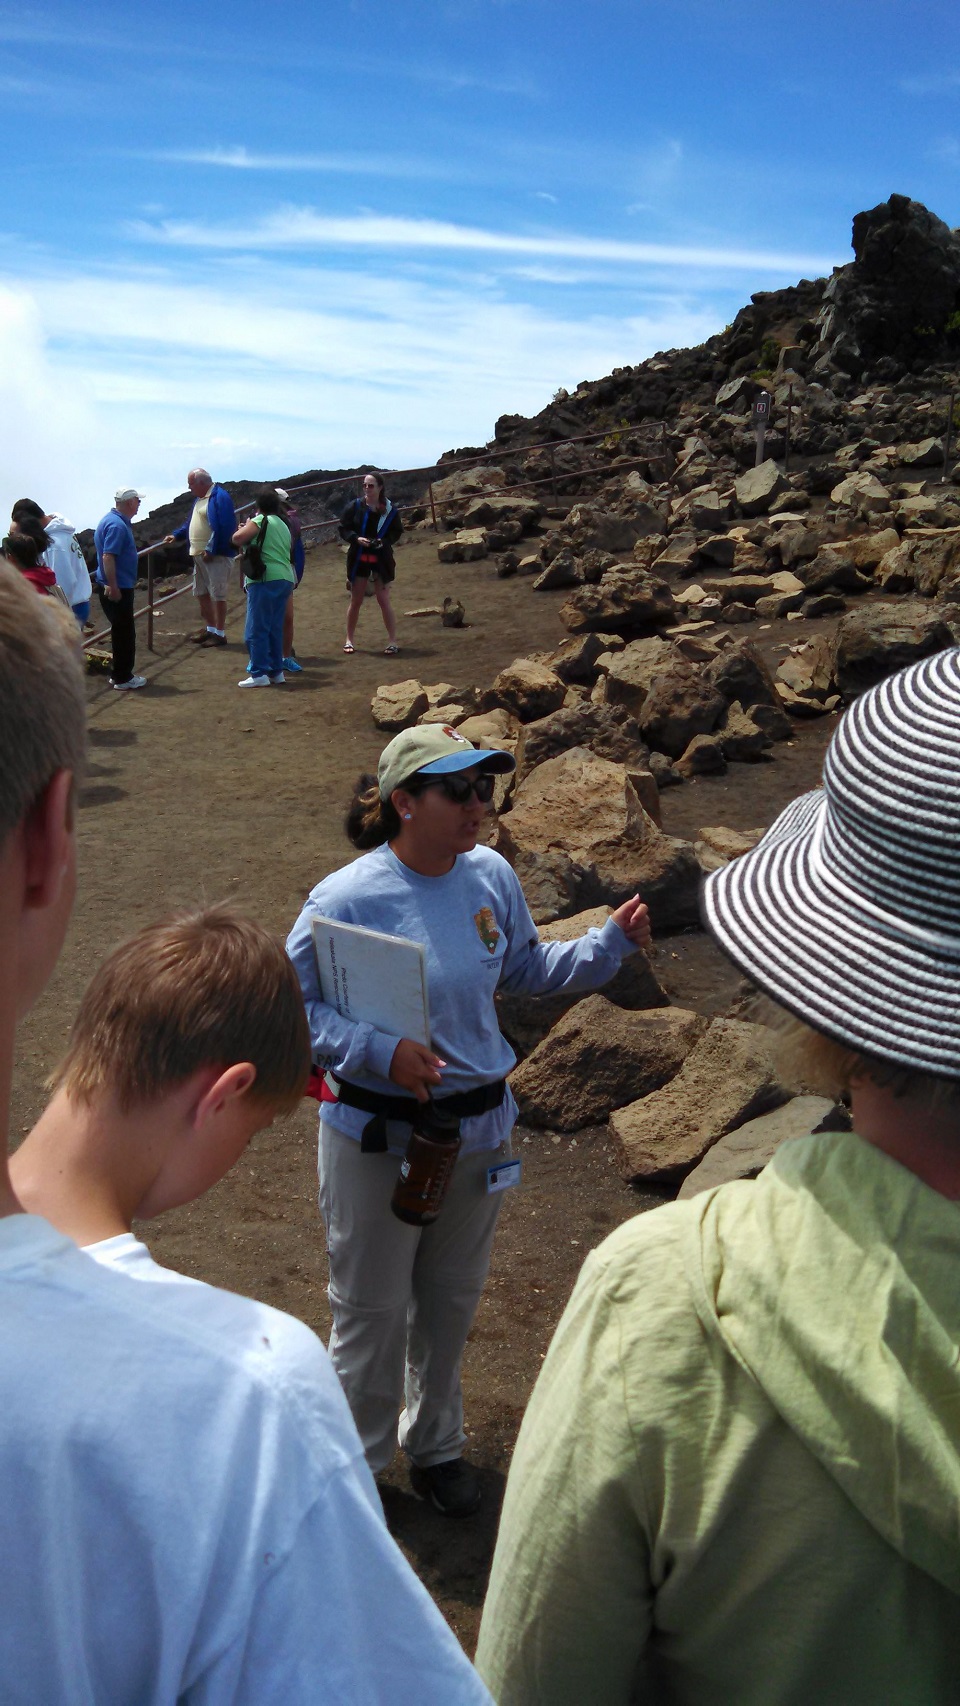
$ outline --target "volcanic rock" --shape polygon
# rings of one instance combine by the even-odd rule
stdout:
[[[606,704],[622,706],[634,716],[639,715],[647,698],[653,681],[682,658],[672,642],[659,636],[651,636],[630,643],[610,660],[604,674],[603,693]]]
[[[689,1171],[723,1134],[786,1100],[788,1094],[780,1085],[774,1063],[771,1032],[765,1027],[729,1019],[714,1019],[692,1050],[679,1073],[665,1087],[611,1113],[609,1127],[621,1146],[623,1175],[629,1179],[669,1177]]]
[[[554,671],[543,664],[527,658],[516,660],[496,677],[483,702],[485,710],[503,706],[523,723],[539,719],[558,709],[563,703],[567,686]]]
[[[500,1028],[521,1058],[529,1055],[571,1008],[591,998],[590,992],[564,990],[556,994],[532,996],[527,993],[500,989],[495,997]],[[615,976],[603,988],[603,998],[618,1008],[635,1011],[669,1007],[669,999],[660,984],[647,954],[641,951],[624,960]],[[567,942],[579,938],[591,928],[601,928],[609,916],[608,907],[599,907],[538,925],[540,942]]]
[[[613,1110],[663,1086],[674,1077],[707,1027],[707,1021],[695,1013],[667,1005],[648,1012],[627,1012],[599,993],[577,1002],[511,1076],[511,1085],[525,1123],[568,1132],[605,1120]]]
[[[383,684],[378,688],[371,702],[371,713],[377,727],[386,731],[398,732],[413,725],[429,708],[428,696],[423,686],[418,680],[412,678],[402,682]]]
[[[651,746],[675,759],[682,755],[695,735],[711,733],[724,710],[725,699],[718,689],[700,669],[685,661],[677,661],[666,673],[658,674],[652,684],[639,716],[640,727]]]
[[[836,1104],[827,1098],[805,1095],[795,1097],[779,1108],[750,1120],[721,1137],[707,1152],[703,1159],[685,1178],[678,1192],[678,1198],[687,1198],[732,1180],[753,1178],[763,1169],[783,1142],[789,1139],[809,1135],[834,1113]]]
[[[654,631],[670,624],[675,618],[675,604],[671,591],[665,582],[655,579],[644,570],[624,566],[616,570],[607,571],[596,586],[588,586],[575,590],[559,609],[560,622],[572,633],[591,631],[608,632],[628,636]]]
[[[698,922],[699,870],[690,844],[663,835],[644,808],[626,768],[577,747],[536,767],[516,787],[511,811],[498,822],[496,846],[520,874],[520,857],[524,854],[526,871],[535,857],[561,851],[578,871],[581,905],[605,903],[616,906],[639,890],[649,906],[654,930],[667,931]]]
[[[787,489],[787,482],[774,461],[768,460],[741,475],[735,482],[736,502],[742,514],[748,517],[766,515],[774,499]]]
[[[838,625],[834,639],[834,672],[838,688],[843,697],[848,699],[910,664],[955,644],[951,630],[938,612],[916,601],[905,600],[898,604],[873,604],[844,616]]]
[[[599,756],[632,768],[643,769],[648,764],[649,752],[637,723],[624,706],[619,704],[596,704],[589,702],[565,706],[545,717],[525,724],[522,729],[517,753],[519,782],[537,766],[574,747],[584,747]]]

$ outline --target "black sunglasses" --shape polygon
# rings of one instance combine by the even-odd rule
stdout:
[[[419,790],[429,787],[439,787],[451,802],[464,807],[474,794],[480,803],[488,803],[492,799],[495,786],[495,778],[493,774],[483,773],[472,779],[462,774],[454,772],[436,777],[418,777]]]

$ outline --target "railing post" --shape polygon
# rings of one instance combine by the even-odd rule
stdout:
[[[789,464],[793,399],[793,388],[791,383],[788,388],[784,459],[784,474],[788,474]]]
[[[154,643],[154,581],[153,552],[148,553],[147,568],[147,594],[148,598],[147,619],[147,647],[151,652],[155,650]]]
[[[949,406],[944,441],[944,453],[941,483],[945,483],[947,479],[947,467],[950,451],[956,392],[955,388],[949,392]]]
[[[551,475],[551,486],[553,501],[556,505],[558,496],[557,490],[556,465],[555,448],[551,444],[550,449]]]
[[[433,482],[429,482],[429,498],[432,516],[432,522],[434,530],[438,532],[438,522],[434,496]]]

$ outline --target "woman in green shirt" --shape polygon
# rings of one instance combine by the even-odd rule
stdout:
[[[256,494],[257,513],[242,524],[233,535],[233,543],[241,548],[257,536],[265,518],[266,524],[261,545],[264,573],[260,579],[246,577],[247,611],[244,637],[250,656],[250,671],[237,685],[241,687],[261,687],[284,683],[282,639],[286,607],[295,583],[295,573],[291,562],[292,540],[290,530],[282,517],[280,501],[274,488],[263,487]]]

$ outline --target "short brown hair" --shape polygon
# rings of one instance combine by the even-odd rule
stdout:
[[[78,780],[83,774],[86,737],[85,692],[76,625],[71,618],[69,629],[58,616],[56,601],[38,598],[35,590],[11,566],[0,563],[0,849],[58,770],[70,770]]]
[[[76,1101],[89,1104],[98,1094],[113,1094],[124,1111],[158,1100],[206,1066],[227,1067],[248,1060],[257,1068],[249,1096],[279,1112],[290,1111],[304,1093],[311,1062],[309,1030],[298,978],[280,942],[257,923],[220,906],[149,925],[116,949],[100,967],[83,996],[64,1058],[50,1080],[50,1088],[63,1089]]]

